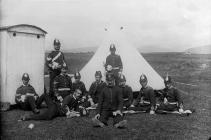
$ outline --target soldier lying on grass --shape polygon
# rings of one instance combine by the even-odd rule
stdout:
[[[78,100],[82,93],[79,89],[76,89],[73,95],[69,95],[64,98],[61,103],[57,101],[52,100],[49,95],[45,93],[41,95],[37,103],[37,104],[39,107],[44,100],[49,108],[44,112],[39,114],[25,115],[21,117],[21,120],[25,121],[28,120],[50,120],[56,117],[61,116],[73,117],[74,116],[80,116],[80,113],[76,111],[80,111],[79,104],[78,105]]]

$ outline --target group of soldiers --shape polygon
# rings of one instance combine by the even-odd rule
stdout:
[[[55,49],[46,57],[46,64],[49,70],[50,80],[50,87],[48,93],[45,88],[44,93],[40,96],[36,93],[33,87],[29,84],[30,76],[25,72],[22,77],[23,85],[17,89],[15,101],[23,110],[32,110],[34,114],[24,115],[20,118],[23,120],[49,120],[59,116],[65,116],[70,117],[87,115],[88,111],[88,108],[96,108],[96,115],[92,120],[95,126],[102,127],[106,125],[109,118],[112,117],[114,127],[119,128],[125,128],[128,122],[124,118],[123,110],[135,110],[148,112],[151,114],[159,113],[161,111],[175,111],[183,112],[183,104],[179,90],[173,86],[171,77],[167,76],[164,80],[166,88],[160,91],[159,96],[148,84],[147,76],[143,74],[140,77],[140,81],[141,88],[137,98],[134,98],[132,88],[128,85],[126,85],[126,78],[122,73],[123,67],[121,57],[115,53],[116,49],[114,44],[109,45],[111,54],[106,58],[105,70],[106,72],[106,81],[102,80],[102,71],[96,71],[95,75],[95,80],[91,85],[89,90],[87,91],[85,86],[78,71],[75,72],[74,77],[75,80],[72,83],[72,78],[67,73],[68,67],[65,60],[64,54],[60,50],[61,45],[59,40],[55,39],[53,44]],[[39,110],[42,104],[44,100],[48,109],[44,112],[40,113]]]

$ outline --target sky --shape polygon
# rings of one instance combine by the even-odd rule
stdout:
[[[0,11],[1,9],[0,22],[1,26],[5,26],[19,24],[29,24],[38,26],[47,31],[46,40],[46,49],[51,51],[54,38],[61,40],[63,50],[69,50],[77,48],[90,47],[99,47],[106,35],[105,28],[109,29],[110,25],[115,25],[115,27],[124,27],[124,31],[125,39],[132,44],[132,46],[142,49],[147,52],[172,51],[178,52],[179,51],[183,51],[189,48],[202,46],[211,44],[211,0],[0,0]]]

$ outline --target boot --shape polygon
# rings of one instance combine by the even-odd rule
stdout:
[[[123,128],[127,127],[127,120],[122,120],[124,121],[121,121],[118,123],[114,125],[114,127],[119,128]]]
[[[96,118],[92,118],[92,120],[94,124],[95,127],[104,127],[105,126],[104,123],[103,123],[99,120]]]
[[[36,114],[39,114],[41,112],[36,108],[32,111]]]

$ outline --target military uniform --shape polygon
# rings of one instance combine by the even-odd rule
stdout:
[[[170,88],[165,88],[163,91],[163,101],[164,99],[166,100],[167,98],[167,103],[164,103],[164,102],[159,105],[157,109],[160,110],[171,111],[175,111],[179,109],[179,107],[181,107],[183,103],[182,99],[181,98],[181,94],[178,89],[174,88],[176,87],[171,86]]]
[[[56,117],[61,116],[65,116],[68,111],[67,106],[68,106],[70,110],[73,110],[77,108],[78,107],[78,103],[77,99],[72,96],[73,95],[66,96],[62,102],[62,103],[52,100],[50,96],[47,94],[42,94],[39,99],[37,105],[40,106],[43,101],[45,101],[48,107],[46,111],[40,114],[36,114],[30,115],[24,118],[24,120],[50,120]]]
[[[101,81],[99,82],[96,81],[92,83],[89,90],[89,94],[93,100],[93,101],[96,105],[97,102],[98,104],[99,96],[104,87],[106,87],[106,83],[103,81]]]
[[[53,95],[53,84],[54,78],[60,74],[61,72],[61,68],[62,66],[66,66],[65,58],[63,53],[61,51],[55,50],[56,51],[52,51],[48,56],[46,59],[46,64],[49,70],[50,82],[50,94]]]
[[[82,81],[78,81],[80,82],[73,82],[72,85],[72,94],[76,89],[80,89],[82,92],[82,96],[84,96],[88,93],[87,92],[85,85]]]
[[[54,90],[55,96],[62,96],[62,98],[63,98],[70,94],[71,92],[72,86],[72,82],[71,77],[66,74],[65,75],[61,74],[57,76],[54,80]]]
[[[154,110],[156,106],[156,99],[154,91],[150,86],[145,86],[147,87],[142,87],[137,98],[137,99],[134,100],[133,103],[134,106],[138,107],[138,111],[139,110],[145,111]]]
[[[117,85],[118,83],[118,79],[119,73],[120,71],[123,67],[122,63],[121,58],[119,55],[115,54],[109,54],[111,55],[107,56],[106,60],[106,64],[105,67],[107,68],[108,65],[112,66],[112,71],[111,71],[114,75],[115,81]]]
[[[123,117],[120,115],[114,116],[113,113],[114,111],[118,110],[122,111],[123,107],[123,100],[121,90],[119,87],[115,86],[109,87],[111,86],[106,86],[102,91],[99,97],[99,103],[97,109],[97,113],[101,115],[100,116],[99,120],[105,124],[106,126],[108,121],[109,117],[113,117],[114,121],[114,125],[115,124],[123,120]]]
[[[23,85],[19,87],[16,91],[15,102],[16,100],[16,102],[22,109],[27,110],[33,110],[31,111],[35,110],[36,106],[36,99],[38,98],[38,94],[36,93],[34,88],[29,84],[27,85]],[[24,96],[25,96],[25,99],[24,100],[20,99]]]
[[[132,105],[133,99],[133,95],[132,88],[130,86],[126,85],[123,87],[121,87],[123,98],[124,102],[123,100],[123,106],[127,108],[130,107],[131,103]]]

